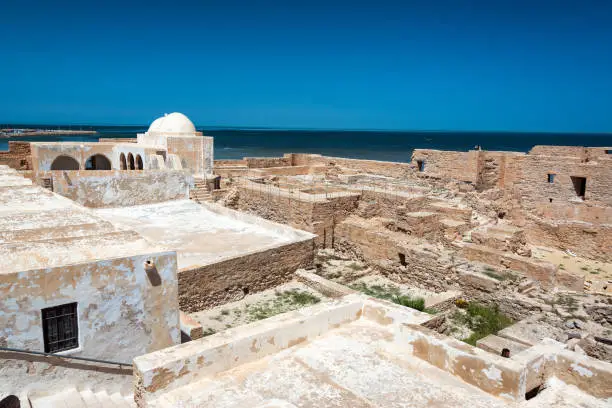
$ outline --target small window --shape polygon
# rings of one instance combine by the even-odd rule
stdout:
[[[555,174],[549,173],[548,176],[548,183],[554,183]]]
[[[424,160],[417,160],[418,171],[420,172],[424,172],[425,164]]]
[[[612,154],[612,150],[605,150],[605,153],[608,154]]]
[[[71,303],[54,307],[42,309],[42,318],[44,342],[44,348],[46,353],[53,353],[78,348],[78,333],[77,310],[77,303]]]
[[[586,178],[582,177],[579,177],[571,176],[571,178],[574,188],[575,192],[577,196],[583,199],[585,198],[586,188]]]
[[[406,266],[407,265],[406,260],[405,254],[401,253],[398,253],[400,263],[402,266]]]

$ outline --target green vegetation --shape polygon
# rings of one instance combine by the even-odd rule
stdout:
[[[425,310],[425,302],[423,298],[413,298],[402,294],[399,288],[391,285],[375,285],[369,286],[362,282],[360,283],[349,285],[353,289],[359,291],[369,296],[380,299],[387,300],[400,305],[421,311],[424,311],[428,313],[433,313],[429,310]]]
[[[221,315],[225,316],[230,314],[229,310],[225,309],[220,312],[221,314]]]
[[[500,330],[511,325],[513,320],[501,313],[496,304],[493,308],[476,303],[469,303],[464,313],[457,311],[452,318],[456,323],[467,326],[473,333],[462,341],[475,346],[477,341],[491,334],[495,334]]]
[[[583,266],[582,268],[581,266],[581,270],[586,271],[590,270],[589,269],[587,266]]]
[[[214,329],[209,327],[204,330],[203,329],[203,333],[202,337],[204,337],[209,336],[216,333],[216,331]]]
[[[315,304],[320,302],[320,298],[307,292],[294,289],[277,293],[277,295],[274,299],[253,305],[247,305],[245,310],[248,315],[247,320],[248,323],[255,321],[264,319],[302,307]]]
[[[559,264],[559,269],[564,270],[565,270],[565,265],[563,264]]]
[[[353,263],[348,264],[347,267],[352,270],[355,271],[361,271],[366,269],[367,267],[363,265],[361,265],[355,262],[351,262]]]
[[[496,273],[495,272],[495,271],[489,268],[486,268],[483,272],[483,274],[496,280],[501,281],[505,280],[505,277]]]

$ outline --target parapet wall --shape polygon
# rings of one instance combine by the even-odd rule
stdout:
[[[29,142],[9,141],[9,151],[0,151],[0,165],[6,165],[17,170],[32,170],[32,159],[30,143]]]
[[[291,162],[296,166],[305,165],[323,165],[327,166],[334,165],[354,170],[358,172],[375,174],[389,177],[402,178],[407,177],[414,172],[414,167],[412,163],[389,162],[384,161],[366,160],[345,158],[324,156],[315,154],[286,154],[291,158]]]
[[[126,206],[155,203],[165,201],[189,198],[189,189],[194,181],[187,171],[177,170],[151,171],[109,170],[79,170],[69,171],[51,171],[40,173],[38,182],[45,187],[44,179],[51,179],[52,190],[57,193],[87,207],[97,208]]]
[[[181,270],[178,275],[179,285],[179,309],[185,312],[192,313],[241,299],[247,294],[258,292],[278,286],[291,280],[296,270],[303,268],[307,269],[312,267],[314,256],[313,237],[289,244],[282,245],[262,251],[250,253],[197,268]]]

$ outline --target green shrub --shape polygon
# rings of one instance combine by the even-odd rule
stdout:
[[[475,303],[469,303],[466,310],[467,314],[463,315],[458,312],[454,318],[458,320],[462,320],[473,332],[468,338],[463,339],[464,342],[475,346],[477,341],[491,334],[495,334],[504,328],[510,326],[514,321],[500,312],[497,305],[493,307],[489,307]]]

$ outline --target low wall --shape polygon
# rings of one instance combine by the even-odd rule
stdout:
[[[612,224],[602,225],[591,224],[582,222],[557,222],[540,219],[536,217],[530,217],[525,229],[528,242],[539,245],[562,249],[563,250],[570,250],[578,255],[588,258],[596,259],[604,262],[608,262],[612,261]]]
[[[178,170],[153,171],[107,170],[75,170],[73,171],[51,171],[39,173],[38,178],[39,183],[44,186],[43,179],[51,177],[53,191],[70,199],[84,206],[94,208],[128,206],[154,203],[172,200],[189,198],[189,187],[193,182],[192,178],[186,171]]]
[[[247,157],[243,159],[246,163],[248,168],[262,168],[275,167],[292,166],[292,161],[291,157],[265,157],[261,158],[251,157]]]
[[[0,165],[6,165],[17,170],[32,170],[32,159],[30,143],[29,142],[9,141],[9,151],[0,151]]]
[[[137,138],[99,138],[98,142],[103,143],[137,143]]]
[[[307,269],[313,267],[314,253],[313,237],[295,242],[225,260],[197,268],[182,270],[178,274],[179,288],[179,305],[181,310],[187,313],[192,313],[241,299],[247,294],[258,292],[278,286],[291,280],[296,270],[301,269]]]
[[[383,176],[400,178],[408,176],[414,172],[414,166],[409,163],[378,161],[325,156],[314,154],[287,154],[286,157],[290,157],[293,165],[323,165],[327,166],[334,165],[355,170],[364,173],[370,173]]]

